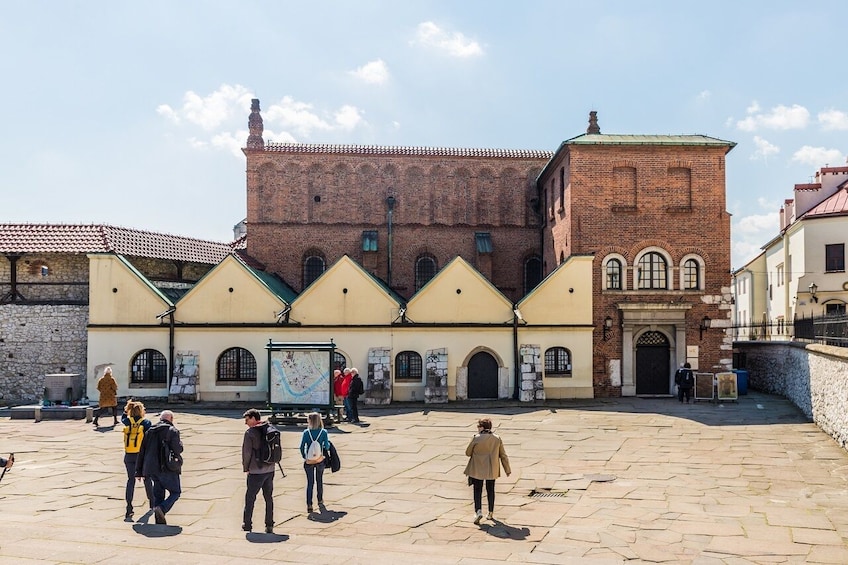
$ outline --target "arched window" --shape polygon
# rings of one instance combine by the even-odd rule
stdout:
[[[305,257],[303,265],[303,288],[307,287],[319,277],[325,270],[325,259],[320,255],[316,253],[311,253]]]
[[[136,354],[132,359],[131,363],[130,380],[130,384],[147,384],[152,383],[159,384],[163,384],[167,383],[168,368],[168,362],[164,355],[158,351],[153,349],[145,349]]]
[[[347,367],[347,361],[345,356],[341,353],[337,352],[333,352],[333,359],[332,366],[333,370],[342,370]]]
[[[540,257],[535,255],[526,259],[524,263],[524,274],[523,278],[524,286],[524,295],[528,294],[531,291],[542,281],[542,263]]]
[[[413,351],[404,351],[397,354],[395,361],[395,380],[400,381],[410,381],[421,382],[423,377],[423,367],[421,355]]]
[[[572,372],[571,355],[568,349],[561,347],[553,347],[545,350],[545,375],[549,377],[572,377]]]
[[[689,259],[684,262],[683,271],[684,269],[684,289],[691,290],[696,290],[700,288],[700,264],[694,259]]]
[[[622,263],[617,259],[610,259],[606,264],[606,288],[610,290],[622,290]]]
[[[420,289],[435,276],[437,269],[437,264],[435,258],[428,254],[418,256],[415,265],[415,289],[416,293]]]
[[[226,350],[219,356],[216,366],[216,378],[218,381],[231,383],[236,382],[242,383],[246,382],[255,383],[257,378],[257,366],[255,358],[251,352],[246,349],[238,347],[234,347]]]
[[[667,263],[664,257],[658,252],[648,252],[641,256],[638,262],[638,285],[639,289],[667,289]]]

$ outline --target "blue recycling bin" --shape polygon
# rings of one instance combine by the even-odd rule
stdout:
[[[747,370],[743,369],[734,369],[732,370],[737,376],[737,390],[739,395],[747,395],[748,382],[749,374]]]

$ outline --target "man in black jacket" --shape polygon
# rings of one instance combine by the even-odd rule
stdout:
[[[243,414],[245,423],[248,427],[244,434],[242,450],[242,458],[243,470],[247,475],[247,479],[242,530],[251,532],[253,514],[256,498],[261,489],[265,503],[265,533],[273,533],[274,520],[273,516],[274,510],[273,488],[274,474],[274,464],[261,461],[258,456],[268,423],[262,421],[260,412],[256,409],[250,409]]]
[[[678,400],[682,403],[684,400],[684,396],[687,404],[690,402],[691,396],[691,391],[694,384],[694,376],[691,368],[691,364],[687,362],[682,365],[675,375],[675,382],[678,387]]]
[[[172,470],[167,467],[163,457],[170,451],[177,455],[180,461],[183,448],[179,431],[173,424],[174,415],[170,410],[163,410],[160,415],[160,422],[150,428],[143,438],[136,465],[136,478],[150,478],[152,483],[152,495],[151,504],[157,524],[166,524],[165,516],[170,510],[181,495],[180,476],[180,470]],[[165,497],[166,490],[169,495]]]

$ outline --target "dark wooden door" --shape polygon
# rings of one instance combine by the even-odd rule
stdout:
[[[468,399],[498,399],[498,365],[496,360],[491,354],[484,352],[479,352],[470,359],[468,366]]]
[[[636,347],[636,395],[665,395],[670,393],[670,378],[669,343],[665,335],[659,332],[650,331],[645,333],[638,339]]]

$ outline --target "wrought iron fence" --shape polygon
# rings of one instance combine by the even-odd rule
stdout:
[[[795,340],[844,347],[848,347],[848,315],[842,313],[834,315],[803,317],[796,318],[791,323],[781,319],[731,327],[734,340],[765,340],[769,341],[780,340]]]

